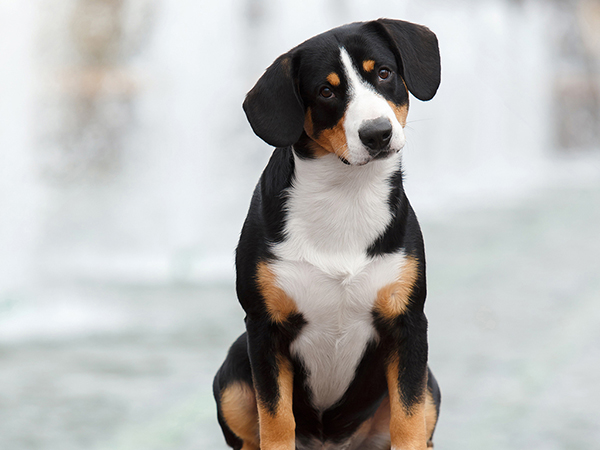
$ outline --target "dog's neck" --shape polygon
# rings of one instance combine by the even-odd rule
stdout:
[[[363,166],[350,166],[343,163],[337,156],[332,154],[312,159],[303,158],[294,153],[294,175],[292,184],[288,191],[286,204],[287,216],[285,231],[286,239],[279,247],[287,259],[304,260],[320,266],[333,265],[332,270],[352,271],[352,267],[337,267],[360,264],[368,259],[366,252],[370,245],[385,231],[393,216],[389,204],[390,194],[395,173],[399,170],[400,158],[399,153],[385,160],[373,161]]]

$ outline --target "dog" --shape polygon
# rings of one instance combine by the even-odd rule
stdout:
[[[345,25],[315,36],[277,58],[248,93],[242,106],[254,133],[275,148],[253,195],[236,252],[237,294],[246,315],[246,331],[233,344],[213,383],[218,419],[227,444],[234,449],[292,450],[341,449],[401,450],[433,448],[432,438],[439,413],[441,393],[428,365],[427,319],[424,314],[426,287],[424,246],[419,224],[404,191],[400,152],[404,145],[409,93],[423,101],[433,98],[440,84],[440,57],[436,35],[426,27],[399,20],[382,19]]]

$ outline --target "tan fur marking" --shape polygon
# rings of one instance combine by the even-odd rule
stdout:
[[[400,105],[398,105],[388,100],[388,103],[394,112],[397,119],[403,128],[405,127],[408,111],[408,104]]]
[[[267,310],[273,322],[280,324],[284,323],[290,315],[297,312],[297,308],[295,302],[277,285],[275,275],[266,262],[260,262],[257,268],[257,280],[260,291],[264,298],[266,303]]]
[[[260,427],[260,439],[261,449],[266,450],[295,450],[295,421],[292,409],[293,379],[293,373],[291,363],[285,358],[277,357],[279,374],[278,372],[279,401],[274,416],[270,411],[260,400],[258,403],[258,407]]]
[[[431,438],[434,431],[437,420],[437,412],[431,391],[427,390],[425,401],[425,410],[426,430],[426,434],[429,440],[428,443],[428,448],[433,448],[433,443],[431,442]]]
[[[259,437],[258,414],[256,399],[253,388],[245,383],[234,383],[223,390],[221,394],[221,411],[226,422],[229,427],[243,442],[242,450],[259,450]]]
[[[318,144],[326,150],[339,156],[347,159],[348,155],[347,154],[348,150],[344,126],[345,114],[333,128],[323,130],[319,135],[318,139],[314,139]]]
[[[363,63],[363,68],[366,72],[370,72],[374,69],[375,63],[375,61],[373,60],[364,60]]]
[[[304,129],[308,136],[312,136],[314,131],[314,127],[312,119],[312,112],[310,108],[310,107],[306,110],[305,116]]]
[[[333,72],[331,72],[326,78],[329,83],[333,86],[339,86],[340,84],[340,79],[337,73]]]
[[[414,405],[411,409],[407,411],[402,402],[398,383],[399,373],[399,365],[398,358],[394,357],[390,362],[386,371],[388,388],[390,400],[390,409],[391,413],[390,424],[391,448],[396,449],[425,450],[427,447],[427,441],[425,415],[425,401]]]
[[[307,111],[305,115],[304,129],[306,133],[311,139],[308,144],[308,146],[313,153],[315,157],[321,157],[330,154],[327,150],[322,147],[315,142],[312,137],[314,132],[314,126],[312,120],[312,113],[310,108],[307,108]]]
[[[311,139],[309,147],[317,157],[324,156],[328,154],[333,153],[346,159],[348,151],[344,127],[345,116],[341,118],[339,122],[334,127],[321,131],[318,136],[315,137],[311,111],[309,107],[305,115],[304,129],[306,133]]]
[[[410,296],[418,277],[418,262],[416,258],[412,256],[407,256],[403,265],[399,278],[394,282],[383,287],[379,290],[375,304],[375,310],[381,314],[385,319],[393,319],[403,314],[407,311],[410,301]]]

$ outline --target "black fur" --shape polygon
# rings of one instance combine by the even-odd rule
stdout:
[[[291,55],[282,55],[269,67],[254,87],[248,94],[244,102],[243,107],[254,132],[269,144],[276,147],[284,147],[294,144],[301,135],[303,128],[304,108],[298,97],[297,90],[295,85],[294,62]]]
[[[403,77],[410,92],[417,98],[424,101],[433,98],[441,81],[441,67],[437,37],[426,27],[403,21],[386,19],[380,19],[374,23],[381,27],[394,43],[393,49],[397,59],[402,66]]]

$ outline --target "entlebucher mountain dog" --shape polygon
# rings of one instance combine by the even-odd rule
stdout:
[[[292,450],[334,449],[409,450],[430,448],[439,412],[440,390],[428,366],[427,320],[424,314],[426,287],[424,244],[417,219],[403,189],[400,151],[405,143],[405,127],[410,93],[420,100],[431,100],[440,84],[440,59],[436,35],[424,26],[396,20],[382,19],[339,27],[311,38],[275,60],[247,95],[243,107],[254,133],[276,148],[254,192],[236,252],[237,294],[246,315],[246,331],[232,346],[213,383],[219,419],[227,444],[235,449]]]

